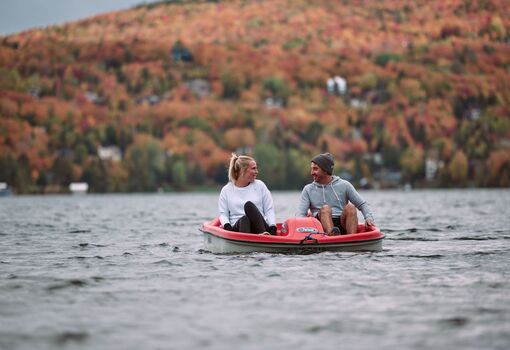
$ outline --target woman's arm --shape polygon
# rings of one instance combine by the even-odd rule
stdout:
[[[228,197],[227,193],[228,191],[225,185],[221,190],[218,202],[219,214],[219,219],[222,225],[224,225],[228,223],[230,224],[229,217],[230,212],[228,206]]]
[[[266,185],[261,181],[262,191],[262,200],[264,212],[263,214],[266,218],[267,219],[267,223],[269,226],[274,225],[276,225],[275,211],[272,196]]]

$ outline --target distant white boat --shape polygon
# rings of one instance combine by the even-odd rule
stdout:
[[[82,182],[78,182],[76,183],[71,183],[69,186],[69,190],[74,194],[84,194],[88,192],[88,183]]]
[[[7,196],[11,195],[11,190],[7,184],[8,183],[2,182],[0,182],[0,196]]]

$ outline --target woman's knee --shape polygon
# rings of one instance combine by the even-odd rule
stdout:
[[[251,201],[247,201],[244,205],[244,208],[245,212],[254,208],[256,208],[256,207]]]
[[[257,207],[253,202],[249,201],[247,201],[244,206],[244,209],[245,213],[251,220],[260,218],[262,215],[258,208]]]

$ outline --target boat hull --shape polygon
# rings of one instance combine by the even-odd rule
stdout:
[[[227,254],[261,252],[295,254],[304,254],[328,251],[381,251],[384,235],[375,227],[370,231],[341,236],[327,236],[322,233],[322,226],[315,218],[293,218],[278,226],[278,236],[253,235],[255,234],[226,231],[221,228],[217,219],[203,224],[200,230],[203,231],[204,249],[215,254]],[[359,230],[363,232],[363,225],[359,225]]]
[[[371,241],[339,243],[321,244],[316,244],[312,243],[308,244],[271,243],[261,243],[257,242],[229,240],[215,235],[208,232],[204,232],[204,246],[206,250],[216,254],[248,253],[257,252],[277,253],[300,254],[316,253],[326,251],[382,251],[382,238]]]

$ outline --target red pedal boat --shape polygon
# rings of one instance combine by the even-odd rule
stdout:
[[[374,227],[365,228],[364,224],[358,225],[358,232],[354,234],[331,236],[324,234],[322,225],[318,220],[312,217],[296,217],[289,219],[282,223],[277,224],[277,235],[260,235],[248,233],[235,232],[224,230],[221,226],[218,218],[204,223],[200,229],[203,233],[205,250],[215,253],[225,254],[232,253],[266,252],[273,253],[303,253],[327,251],[382,251],[382,241],[385,237],[378,228]]]

